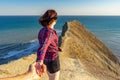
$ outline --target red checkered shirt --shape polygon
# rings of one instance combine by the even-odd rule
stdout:
[[[39,32],[38,37],[39,43],[40,45],[37,51],[37,57],[36,61],[43,60],[47,61],[51,61],[57,58],[58,54],[58,51],[62,51],[61,50],[58,46],[58,35],[54,29],[48,28],[42,28]]]

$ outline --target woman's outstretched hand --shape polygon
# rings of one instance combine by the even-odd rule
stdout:
[[[44,64],[40,64],[40,62],[36,62],[35,68],[36,66],[36,72],[38,76],[39,74],[40,78],[46,71],[46,65]]]

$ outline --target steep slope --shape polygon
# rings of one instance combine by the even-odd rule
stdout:
[[[86,70],[88,71],[95,76],[98,76],[102,78],[102,77],[106,80],[109,78],[107,77],[115,79],[119,78],[120,80],[120,65],[119,61],[111,51],[94,35],[86,29],[85,28],[82,24],[75,20],[71,22],[67,22],[63,27],[63,31],[61,37],[61,46],[63,50],[63,54],[72,58],[78,58]]]

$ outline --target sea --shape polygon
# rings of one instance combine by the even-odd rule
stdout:
[[[11,61],[16,60],[22,57],[27,56],[34,53],[35,54],[39,46],[38,39],[37,40],[39,30],[43,27],[39,24],[38,19],[41,17],[39,16],[0,16],[0,65],[3,64],[7,63]],[[116,56],[120,59],[120,23],[120,16],[59,16],[57,22],[57,23],[55,26],[55,30],[57,31],[58,35],[61,35],[62,30],[62,26],[68,21],[77,20],[81,22],[84,26],[101,40]]]

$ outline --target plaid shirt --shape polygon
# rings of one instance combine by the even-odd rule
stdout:
[[[43,28],[39,31],[38,38],[40,46],[37,51],[37,57],[36,61],[43,60],[50,61],[56,59],[58,55],[57,52],[62,50],[58,47],[58,35],[54,29],[48,28]]]

